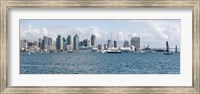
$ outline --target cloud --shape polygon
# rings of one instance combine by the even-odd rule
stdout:
[[[175,45],[179,45],[180,47],[180,29],[181,27],[180,20],[130,20],[130,22],[138,24],[141,26],[144,26],[143,31],[141,31],[137,32],[141,39],[141,41],[143,41],[142,45],[144,45],[148,43],[153,46],[155,47],[158,46],[162,47],[166,46],[161,44],[165,44],[165,41],[169,41],[170,45],[175,46]]]
[[[112,32],[112,39],[118,41],[118,46],[122,46],[124,41],[126,40],[130,41],[131,37],[135,37],[136,36],[140,37],[141,43],[141,48],[145,45],[150,44],[151,47],[165,47],[165,41],[169,41],[169,42],[172,47],[175,45],[180,45],[180,20],[168,21],[170,20],[129,20],[130,24],[130,26],[123,25],[123,21],[124,20],[120,21],[122,27],[114,27],[113,25],[112,29],[114,29],[114,32]],[[20,39],[26,39],[30,41],[38,41],[39,38],[43,38],[44,35],[51,37],[52,37],[54,41],[58,35],[62,35],[63,37],[67,38],[68,34],[73,36],[78,33],[80,40],[86,39],[90,39],[92,34],[96,35],[97,39],[97,44],[106,44],[108,39],[111,39],[111,31],[107,30],[107,28],[101,28],[98,26],[89,26],[79,27],[81,26],[74,27],[54,26],[41,28],[35,27],[30,24],[26,26],[20,27]]]

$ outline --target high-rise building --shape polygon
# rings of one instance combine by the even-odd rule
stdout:
[[[108,43],[107,48],[112,48],[112,40],[108,40]]]
[[[63,49],[66,50],[67,42],[67,41],[63,36]]]
[[[28,42],[28,47],[34,46],[33,45],[33,43],[32,42]]]
[[[74,50],[78,50],[79,46],[79,37],[80,36],[76,35],[74,37]]]
[[[47,49],[50,50],[52,50],[53,47],[51,46],[53,46],[53,42],[52,38],[48,37],[48,45]]]
[[[49,37],[48,40],[48,46],[52,46],[53,45],[53,41],[52,38]]]
[[[56,41],[53,41],[52,49],[55,50],[56,48]]]
[[[34,41],[32,46],[38,47],[38,42],[36,41]]]
[[[22,40],[20,40],[20,50],[23,50],[24,48],[24,41]]]
[[[84,39],[83,42],[83,46],[88,47],[90,46],[90,41],[88,39]]]
[[[91,37],[91,46],[95,47],[96,45],[96,37],[97,36],[93,35]]]
[[[38,44],[40,49],[42,49],[42,39],[39,39],[39,43]]]
[[[138,50],[140,47],[140,37],[132,37],[131,40],[131,45],[133,46]]]
[[[102,50],[102,45],[98,44],[98,49],[101,50]]]
[[[27,42],[29,41],[25,40],[20,40],[20,50],[23,50],[27,48],[28,47],[28,43]]]
[[[72,45],[73,43],[72,36],[70,34],[67,38],[67,45]]]
[[[107,50],[107,44],[104,44],[104,50]]]
[[[59,35],[56,39],[56,46],[57,50],[63,50],[63,39],[61,35]]]
[[[114,48],[117,48],[117,41],[114,41]]]
[[[43,37],[44,43],[44,49],[48,49],[48,37],[46,36]]]
[[[79,43],[79,47],[80,47],[84,46],[83,41],[80,41]]]
[[[127,39],[126,41],[124,41],[123,47],[129,47],[129,43]]]
[[[66,41],[67,47],[69,49],[66,49],[72,51],[73,49],[73,40],[71,35],[70,34],[67,38],[67,43]]]
[[[44,40],[42,40],[42,49],[46,49],[44,47]]]

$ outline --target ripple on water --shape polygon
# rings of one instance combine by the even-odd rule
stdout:
[[[20,54],[20,73],[23,74],[180,74],[180,54],[166,55],[162,53],[149,53],[145,54],[139,53],[123,53],[119,54],[99,53],[85,52],[81,52],[83,53],[54,53],[42,54],[38,53],[29,55],[25,54]]]

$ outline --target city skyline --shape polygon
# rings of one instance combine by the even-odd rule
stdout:
[[[112,38],[112,41],[117,41],[117,46],[122,47],[124,43],[125,40],[128,40],[130,44],[130,42],[132,37],[140,37],[140,45],[142,49],[145,46],[150,45],[150,47],[157,48],[161,48],[165,47],[165,41],[169,41],[170,48],[171,47],[175,47],[176,45],[180,48],[180,20],[20,20],[20,40],[25,39],[29,41],[39,41],[37,40],[44,37],[42,36],[48,36],[52,38],[54,40],[56,39],[58,35],[62,35],[65,39],[66,38],[70,35],[72,35],[72,39],[76,34],[79,36],[79,40],[89,39],[90,40],[91,39],[91,35],[95,35],[96,44],[93,45],[98,46],[98,43],[99,44],[103,45],[108,42],[108,40]],[[30,37],[30,36],[34,36],[35,37]]]

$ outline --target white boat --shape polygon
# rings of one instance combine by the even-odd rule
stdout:
[[[121,53],[121,51],[119,50],[108,50],[107,53]]]

